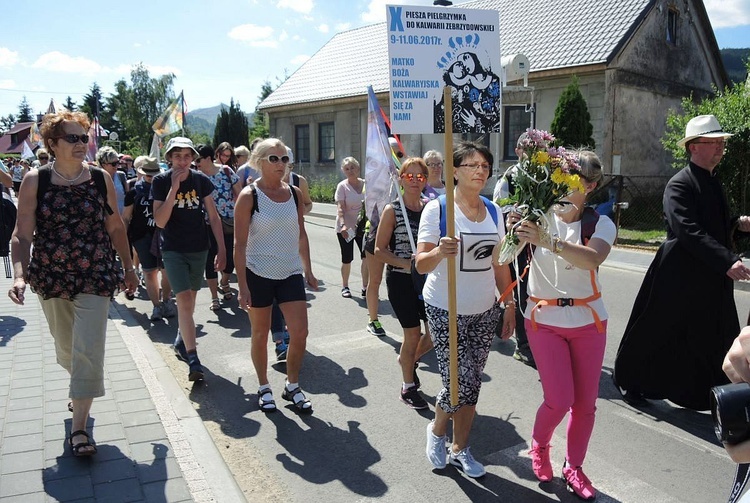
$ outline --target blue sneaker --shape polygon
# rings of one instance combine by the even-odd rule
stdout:
[[[287,356],[288,349],[288,345],[286,343],[282,342],[278,344],[277,344],[275,349],[277,358],[277,361],[285,361]]]
[[[178,358],[186,362],[189,360],[186,348],[183,340],[178,329],[176,338],[173,344],[173,348]]]

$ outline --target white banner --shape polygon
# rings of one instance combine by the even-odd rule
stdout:
[[[452,87],[453,129],[455,133],[501,132],[502,112],[501,54],[500,50],[499,11],[470,9],[388,5],[387,12],[390,94],[390,115],[392,131],[401,134],[405,133],[426,134],[444,132],[443,89],[446,85]]]

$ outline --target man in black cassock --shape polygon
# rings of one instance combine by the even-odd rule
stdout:
[[[685,136],[677,145],[685,147],[690,163],[668,182],[662,199],[667,229],[667,239],[659,248],[648,270],[636,299],[616,357],[614,379],[626,401],[635,404],[646,404],[644,398],[667,399],[680,406],[697,410],[706,410],[710,407],[709,396],[711,387],[729,382],[722,370],[723,358],[740,329],[734,297],[733,281],[750,279],[750,270],[742,264],[740,257],[729,248],[733,229],[750,232],[750,217],[730,218],[727,200],[715,169],[723,156],[726,139],[732,135],[725,133],[713,115],[702,115],[692,119],[687,123]]]

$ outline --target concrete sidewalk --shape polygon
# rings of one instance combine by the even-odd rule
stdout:
[[[89,427],[98,446],[98,453],[90,458],[74,458],[66,439],[70,431],[71,413],[67,411],[69,376],[56,362],[54,344],[37,297],[30,293],[24,306],[16,306],[6,295],[12,281],[3,277],[0,281],[0,499],[4,502],[94,501],[141,502],[242,502],[246,501],[201,420],[148,337],[135,320],[123,319],[113,304],[108,322],[105,364],[105,396],[94,400]]]

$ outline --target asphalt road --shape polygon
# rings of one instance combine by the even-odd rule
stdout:
[[[139,298],[126,304],[159,349],[211,433],[249,501],[307,501],[348,502],[378,499],[389,502],[440,501],[497,501],[520,502],[579,501],[566,490],[559,477],[565,451],[565,427],[561,424],[551,445],[556,480],[540,485],[533,476],[527,451],[535,412],[543,396],[536,371],[512,359],[513,343],[496,340],[485,371],[486,375],[471,439],[473,454],[486,465],[488,474],[480,480],[470,480],[453,467],[433,471],[425,457],[425,426],[434,415],[434,397],[441,383],[433,355],[428,355],[419,368],[423,392],[431,406],[429,411],[414,412],[399,401],[400,373],[396,360],[402,333],[386,299],[385,284],[381,288],[381,319],[388,335],[380,339],[365,332],[367,317],[364,301],[359,295],[358,260],[352,266],[352,300],[340,297],[339,251],[330,219],[308,218],[314,272],[322,283],[318,291],[308,292],[310,333],[301,382],[316,411],[310,416],[300,416],[280,397],[285,375],[283,364],[270,367],[269,376],[280,410],[267,416],[257,409],[257,382],[250,358],[250,329],[246,314],[237,309],[236,298],[217,314],[210,311],[208,289],[199,292],[196,319],[199,331],[199,353],[206,370],[206,382],[195,386],[187,381],[187,367],[174,357],[169,347],[176,330],[176,320],[149,323],[150,303]],[[726,500],[733,474],[733,466],[714,437],[710,415],[681,409],[659,400],[639,410],[623,403],[610,380],[615,354],[643,273],[603,266],[600,273],[606,304],[610,314],[608,347],[601,376],[596,426],[584,468],[599,491],[599,502],[710,502]],[[735,295],[742,319],[750,307],[750,293],[741,291]],[[684,316],[701,315],[686,302]],[[276,359],[269,344],[269,358]]]

